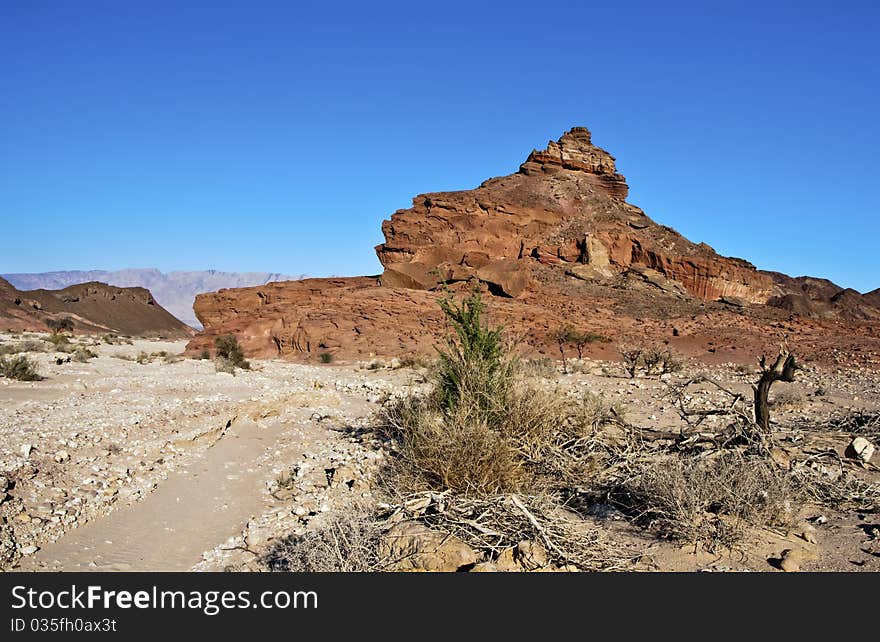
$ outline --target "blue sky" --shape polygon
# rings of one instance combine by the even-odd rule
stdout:
[[[575,125],[589,126],[596,142],[614,154],[631,187],[629,200],[697,242],[705,241],[721,253],[747,258],[761,268],[821,276],[863,291],[880,287],[880,218],[877,214],[880,125],[877,29],[880,11],[874,3],[556,2],[331,3],[285,2],[0,2],[0,248],[0,272],[137,267],[354,275],[380,272],[372,247],[382,241],[380,222],[421,192],[472,188],[488,177],[514,172],[529,151]]]

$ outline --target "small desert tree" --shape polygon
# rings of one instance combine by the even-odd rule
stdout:
[[[551,337],[557,344],[561,355],[563,367],[563,374],[567,374],[567,363],[564,349],[566,345],[573,342],[578,335],[577,331],[570,324],[566,324],[557,328],[551,332]]]
[[[631,378],[635,378],[639,368],[643,363],[644,359],[644,349],[637,346],[622,345],[618,347],[618,351],[622,358],[626,370]]]
[[[608,341],[607,337],[591,332],[586,332],[576,331],[571,334],[570,341],[575,345],[578,355],[578,359],[583,359],[583,348],[587,345],[591,343]]]
[[[46,324],[53,334],[60,334],[64,332],[72,332],[74,327],[72,319],[68,317],[61,317],[56,319],[50,319],[46,320]]]
[[[770,417],[769,394],[771,386],[777,381],[794,382],[796,372],[800,367],[796,361],[795,355],[784,346],[781,346],[776,360],[772,366],[768,365],[764,356],[760,358],[759,364],[761,369],[761,376],[759,380],[753,387],[754,391],[755,421],[759,428],[766,433],[770,433]]]

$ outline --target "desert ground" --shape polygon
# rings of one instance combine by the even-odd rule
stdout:
[[[876,444],[880,425],[880,372],[875,364],[854,367],[805,364],[794,383],[777,383],[772,390],[774,432],[765,459],[774,470],[804,482],[784,524],[748,522],[736,538],[686,536],[660,519],[649,520],[614,491],[576,490],[546,514],[536,513],[537,501],[511,493],[484,500],[474,511],[442,489],[395,493],[383,472],[400,448],[380,427],[383,415],[401,401],[430,391],[429,362],[393,359],[305,365],[276,360],[253,360],[249,370],[219,371],[212,360],[182,356],[186,342],[78,336],[59,351],[42,334],[0,334],[0,349],[26,351],[43,380],[26,382],[0,377],[0,568],[9,571],[216,571],[316,570],[296,544],[327,541],[328,528],[343,542],[359,532],[338,527],[354,511],[382,537],[393,531],[400,540],[385,547],[386,552],[406,548],[387,570],[880,571],[879,467],[847,451],[854,437],[862,435]],[[674,372],[628,374],[620,362],[568,358],[566,365],[546,359],[527,361],[524,377],[536,388],[573,399],[593,398],[614,411],[608,434],[630,445],[616,450],[611,468],[641,470],[631,461],[664,453],[709,460],[723,452],[724,427],[748,406],[758,367],[732,363],[708,366],[690,361]],[[490,516],[503,507],[527,519],[507,538]],[[582,537],[594,545],[590,564],[567,553],[560,538]],[[718,528],[729,519],[713,508],[689,516]],[[327,570],[365,570],[330,561]]]

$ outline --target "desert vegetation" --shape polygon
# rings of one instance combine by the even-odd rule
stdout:
[[[348,545],[357,569],[401,568],[400,560],[389,556],[388,537],[399,537],[401,519],[462,543],[477,556],[462,568],[500,569],[514,560],[519,570],[544,567],[566,570],[600,570],[636,568],[643,553],[596,526],[591,515],[616,513],[633,526],[661,540],[673,540],[712,553],[742,550],[758,531],[786,534],[803,527],[806,507],[876,506],[880,488],[862,479],[845,461],[834,472],[812,459],[780,461],[778,438],[770,429],[769,407],[786,407],[804,402],[801,392],[791,389],[778,394],[765,411],[756,406],[766,397],[759,390],[771,369],[763,359],[754,383],[755,399],[726,387],[705,374],[670,380],[685,367],[681,358],[665,346],[621,347],[620,352],[629,376],[665,376],[668,398],[679,413],[683,427],[675,434],[630,423],[624,406],[592,393],[560,385],[553,362],[521,359],[501,328],[489,325],[480,293],[475,290],[458,302],[448,295],[438,301],[451,330],[428,374],[430,390],[390,402],[379,415],[377,431],[392,447],[379,477],[379,486],[387,499],[379,513],[340,514],[306,538],[291,537],[274,549],[269,565],[275,569],[346,570]],[[691,408],[694,388],[703,386],[729,399],[710,408]],[[578,333],[566,326],[556,331],[561,358]],[[848,420],[876,439],[879,422],[875,416]],[[780,360],[791,363],[789,350],[781,351]],[[737,374],[751,378],[754,369],[740,369]],[[795,380],[786,374],[773,380]]]
[[[236,369],[250,370],[250,363],[244,358],[244,353],[237,339],[233,334],[216,337],[215,342],[215,364],[217,372],[223,372],[231,374],[235,374]]]
[[[0,376],[20,381],[38,381],[43,378],[38,374],[35,363],[25,355],[18,355],[20,356],[10,358],[0,357]]]

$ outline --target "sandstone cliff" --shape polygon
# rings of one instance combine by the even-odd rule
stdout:
[[[313,279],[198,295],[194,308],[206,331],[189,343],[190,352],[210,348],[217,334],[235,332],[250,355],[313,359],[325,351],[342,358],[429,351],[444,327],[436,302],[439,288],[463,289],[476,281],[489,292],[490,313],[524,344],[539,352],[555,353],[550,333],[563,322],[606,335],[610,341],[589,347],[594,356],[613,356],[616,342],[658,340],[705,359],[751,361],[755,353],[798,331],[805,354],[832,354],[827,337],[834,337],[836,350],[848,342],[876,341],[872,325],[850,325],[842,334],[839,321],[862,323],[880,315],[875,299],[821,280],[797,279],[758,270],[745,260],[720,256],[709,245],[693,243],[670,228],[655,223],[639,208],[627,202],[628,186],[609,153],[593,144],[588,129],[578,126],[529,156],[514,174],[488,180],[472,190],[417,195],[411,208],[395,212],[381,227],[386,241],[375,249],[385,271],[377,277]]]
[[[632,270],[654,270],[692,295],[709,300],[731,295],[753,303],[765,303],[773,292],[773,280],[743,260],[718,256],[709,246],[694,244],[669,228],[656,224],[637,207],[624,202],[629,189],[623,176],[617,172],[613,156],[593,145],[587,128],[578,127],[549,143],[545,150],[533,151],[515,174],[486,181],[475,190],[417,195],[412,208],[394,213],[381,227],[387,241],[375,249],[384,268],[383,285],[430,290],[439,284],[478,278],[499,294],[518,298],[534,284],[534,268],[546,265],[585,279],[610,279]]]

